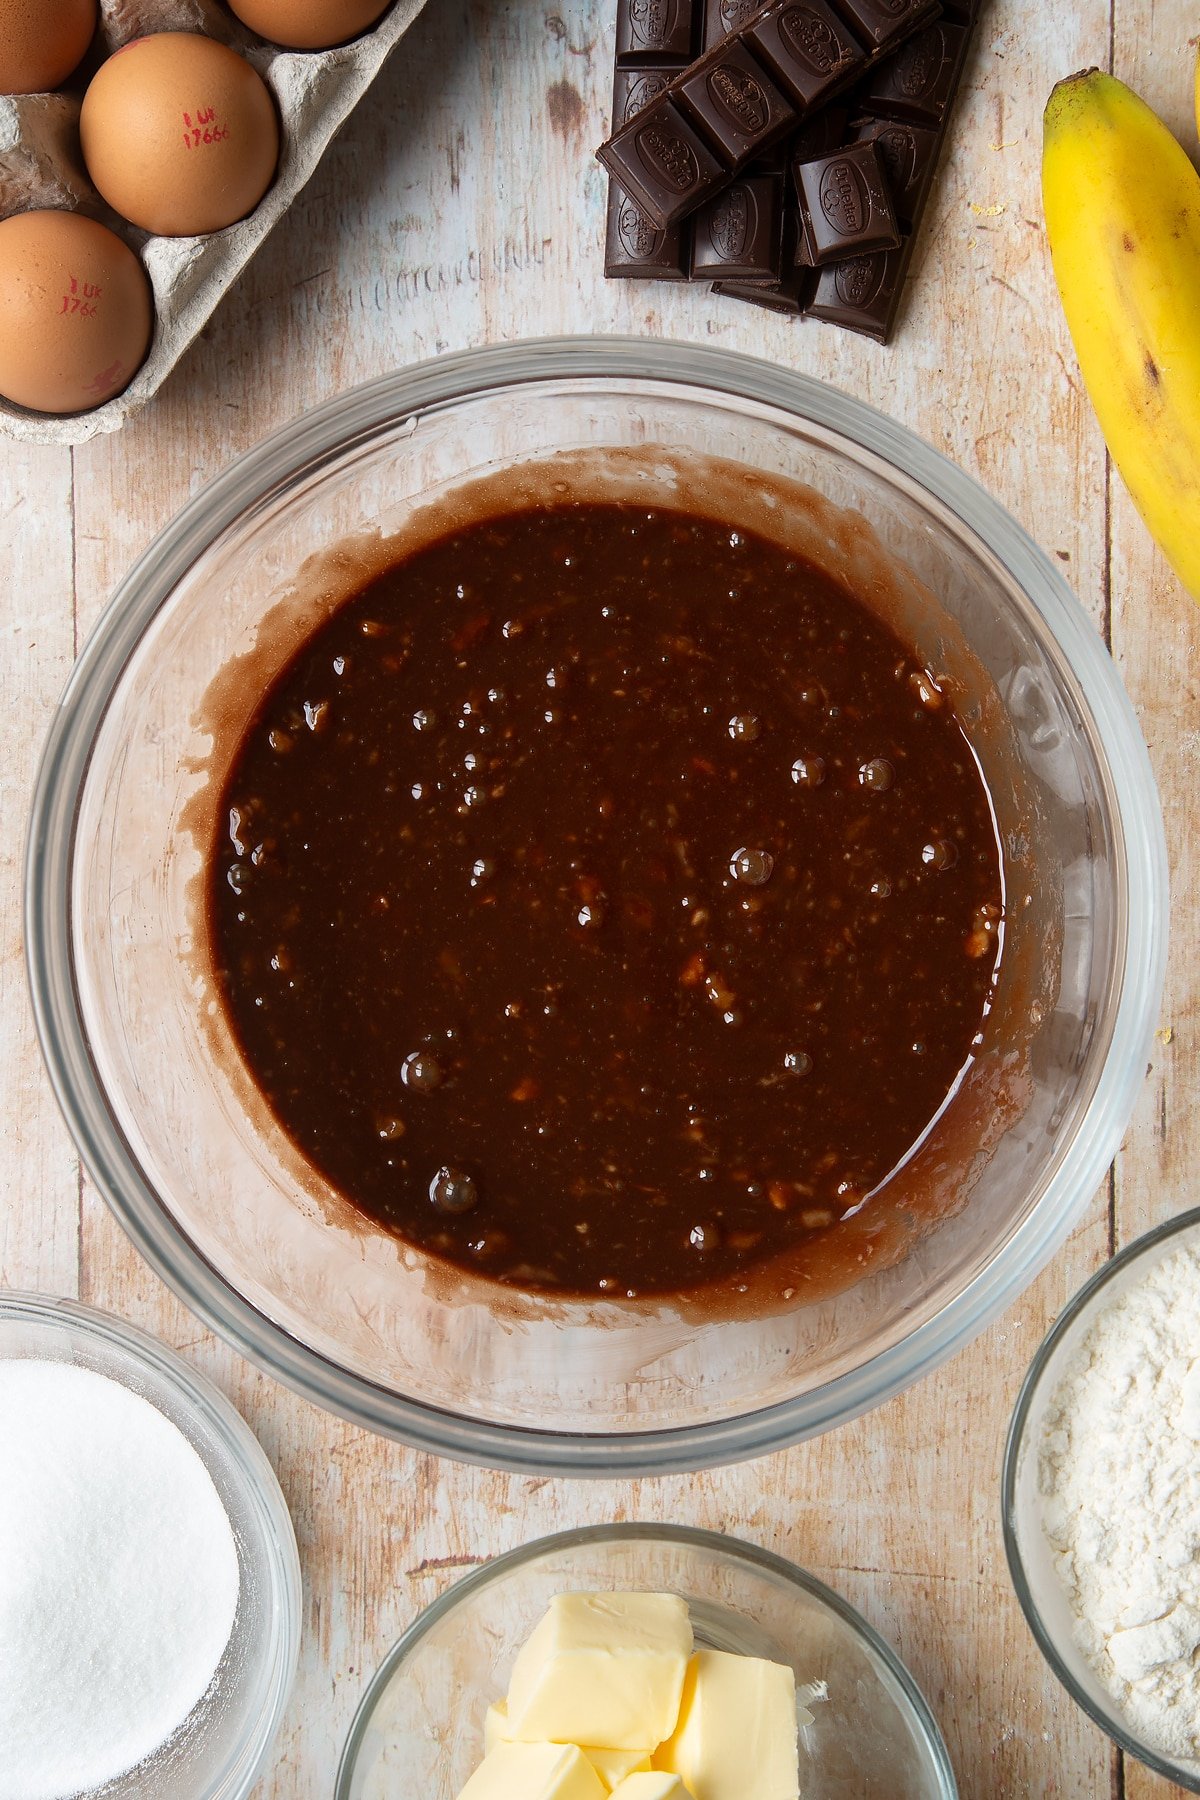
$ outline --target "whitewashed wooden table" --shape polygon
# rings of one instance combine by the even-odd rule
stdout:
[[[611,75],[612,0],[582,0],[559,14],[536,0],[433,0],[282,226],[150,408],[119,434],[72,451],[0,444],[0,1096],[3,1130],[0,1283],[78,1296],[157,1332],[222,1385],[262,1438],[294,1513],[305,1574],[305,1634],[299,1679],[262,1800],[325,1800],[356,1701],[382,1654],[421,1606],[477,1561],[553,1528],[620,1518],[678,1520],[741,1533],[803,1563],[855,1602],[907,1660],[943,1724],[964,1799],[1159,1797],[1176,1791],[1118,1755],[1051,1680],[1010,1593],[1000,1539],[997,1484],[1004,1431],[1016,1388],[1041,1334],[1066,1298],[1115,1246],[1192,1200],[1200,1121],[1190,1104],[1197,1080],[1197,855],[1188,827],[1200,781],[1200,616],[1156,555],[1112,472],[1080,385],[1050,278],[1037,198],[1041,108],[1054,79],[1088,63],[1111,67],[1139,88],[1195,150],[1190,97],[1197,14],[1187,0],[991,0],[917,258],[901,336],[891,348],[718,301],[701,290],[605,282],[601,274],[604,184],[590,153],[604,133]],[[822,377],[894,414],[977,476],[1058,560],[1113,649],[1148,736],[1165,806],[1176,905],[1168,987],[1152,1068],[1115,1171],[1063,1253],[1006,1317],[934,1377],[861,1421],[772,1459],[696,1478],[594,1484],[508,1477],[438,1463],[327,1418],[265,1378],[205,1332],[139,1261],[82,1176],[42,1071],[25,993],[20,904],[22,832],[39,745],[80,643],[127,566],[186,499],[233,456],[310,405],[397,365],[470,345],[547,332],[654,334],[739,348]]]

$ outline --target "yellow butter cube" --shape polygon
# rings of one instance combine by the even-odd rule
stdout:
[[[613,1790],[612,1800],[694,1800],[681,1780],[676,1774],[656,1771],[648,1774],[636,1773],[627,1778]]]
[[[483,1761],[461,1791],[458,1800],[606,1800],[606,1791],[598,1775],[576,1746],[571,1745],[500,1743]]]
[[[544,1741],[643,1750],[671,1735],[677,1720],[693,1637],[686,1601],[671,1594],[575,1593],[556,1596],[514,1663],[507,1703],[508,1730],[513,1739],[528,1742]]]
[[[484,1727],[484,1744],[485,1754],[490,1754],[499,1743],[511,1741],[508,1728],[506,1703],[502,1700],[489,1706],[485,1714]]]
[[[690,1659],[676,1732],[654,1753],[654,1768],[678,1774],[695,1800],[799,1800],[797,1708],[794,1673],[788,1666],[756,1658],[701,1648]]]
[[[598,1773],[607,1793],[629,1774],[651,1770],[651,1749],[612,1749],[583,1745],[582,1752]],[[489,1706],[485,1715],[484,1732],[485,1753],[489,1753],[500,1743],[513,1741],[510,1734],[506,1702],[502,1700]]]
[[[651,1771],[651,1750],[621,1749],[608,1749],[586,1745],[581,1747],[585,1756],[596,1770],[607,1790],[612,1790],[633,1773]]]

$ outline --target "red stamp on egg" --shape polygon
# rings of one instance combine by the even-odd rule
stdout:
[[[199,107],[194,115],[184,111],[182,115],[184,126],[183,138],[186,149],[190,150],[212,145],[229,139],[232,133],[228,124],[219,124],[216,120],[215,107]]]
[[[97,314],[97,302],[102,292],[102,287],[98,284],[86,282],[80,283],[75,276],[69,276],[69,289],[62,297],[60,314],[68,314],[94,318]]]

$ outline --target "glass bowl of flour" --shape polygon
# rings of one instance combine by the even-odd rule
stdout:
[[[0,1643],[0,1788],[5,1800],[67,1800],[99,1793],[109,1800],[239,1800],[248,1795],[270,1754],[294,1676],[300,1629],[301,1572],[289,1513],[270,1464],[245,1422],[217,1390],[165,1346],[113,1316],[67,1300],[0,1292]]]
[[[1133,1241],[1095,1274],[1067,1306],[1040,1347],[1023,1384],[1010,1428],[1003,1469],[1003,1522],[1007,1555],[1016,1593],[1042,1652],[1073,1699],[1126,1751],[1188,1791],[1200,1794],[1200,1213],[1197,1207]]]

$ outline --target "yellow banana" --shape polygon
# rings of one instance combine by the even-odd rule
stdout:
[[[1116,78],[1092,68],[1057,84],[1045,109],[1042,175],[1044,210],[1054,272],[1083,378],[1114,461],[1148,527],[1192,596],[1200,600],[1200,176],[1167,128],[1141,99]]]

